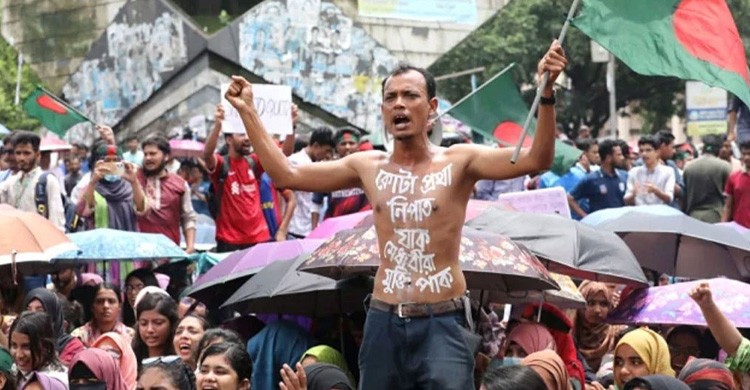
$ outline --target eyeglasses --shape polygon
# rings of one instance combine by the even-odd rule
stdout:
[[[176,355],[170,355],[166,356],[160,356],[147,358],[142,360],[142,365],[147,366],[159,364],[171,365],[177,362],[181,362],[181,357]]]

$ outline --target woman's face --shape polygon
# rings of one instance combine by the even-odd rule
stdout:
[[[600,291],[587,299],[586,306],[584,313],[584,319],[587,324],[594,326],[598,325],[604,322],[610,309],[609,302],[604,292]]]
[[[88,377],[78,378],[70,378],[68,382],[72,385],[83,385],[98,384],[102,384],[103,382],[95,376],[93,375],[92,375]],[[86,366],[88,368],[84,363],[80,362],[76,363],[76,367],[79,364]],[[90,368],[89,371],[91,371]]]
[[[122,351],[116,343],[112,339],[108,338],[104,338],[96,347],[108,353],[112,356],[119,362],[122,356]]]
[[[125,292],[126,290],[126,297],[131,307],[135,307],[135,300],[138,294],[146,285],[139,279],[135,277],[131,277],[126,280]]]
[[[511,357],[524,358],[528,355],[527,354],[522,347],[518,344],[514,342],[510,342],[508,346],[504,355],[506,357]]]
[[[102,288],[97,293],[94,300],[93,309],[93,314],[94,318],[98,324],[113,324],[118,321],[121,307],[116,292],[112,290]]]
[[[614,362],[614,373],[615,381],[619,388],[620,388],[631,379],[638,377],[643,377],[651,374],[648,369],[645,363],[632,347],[626,344],[622,344],[616,350]]]
[[[690,333],[684,332],[671,335],[668,339],[668,343],[671,359],[671,367],[679,374],[681,370],[685,365],[690,356],[696,357],[700,357],[700,341]]]
[[[36,299],[33,299],[33,300],[29,302],[26,308],[27,311],[36,312],[45,312],[45,309],[40,300]]]
[[[159,368],[146,368],[139,377],[137,384],[137,390],[179,390]]]
[[[247,380],[244,380],[240,383],[237,372],[231,366],[224,355],[213,355],[204,358],[198,370],[196,378],[197,388],[202,389],[231,390],[246,389],[250,388]]]
[[[191,361],[196,352],[199,343],[205,331],[200,321],[191,315],[182,319],[177,326],[173,340],[174,348],[178,355],[186,362]]]
[[[146,346],[150,348],[159,348],[165,346],[169,341],[168,339],[171,326],[169,319],[155,310],[142,311],[138,319],[138,329],[140,337]]]
[[[13,332],[11,336],[10,345],[10,352],[15,364],[20,371],[24,373],[28,373],[34,371],[35,363],[32,357],[30,339],[28,335],[20,332]]]

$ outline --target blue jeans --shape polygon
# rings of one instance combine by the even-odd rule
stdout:
[[[369,308],[364,329],[364,338],[359,357],[360,375],[360,390],[405,389],[465,390],[474,389],[473,377],[474,365],[474,357],[467,346],[464,330],[466,326],[465,314],[461,311],[420,318],[399,318],[397,314]]]

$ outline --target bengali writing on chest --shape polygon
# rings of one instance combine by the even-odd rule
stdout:
[[[398,290],[402,290],[413,284],[422,292],[440,293],[443,288],[450,289],[453,285],[453,277],[450,266],[437,271],[434,260],[435,255],[426,251],[431,241],[430,230],[418,228],[394,228],[394,237],[384,245],[383,255],[393,267],[384,269],[385,278],[382,282],[384,294],[393,294]],[[423,175],[414,175],[411,171],[400,169],[395,173],[380,169],[375,180],[376,187],[379,191],[389,194],[391,198],[385,203],[389,210],[390,219],[393,224],[415,222],[427,222],[432,214],[435,198],[430,195],[439,188],[449,187],[452,183],[452,163],[439,170]]]

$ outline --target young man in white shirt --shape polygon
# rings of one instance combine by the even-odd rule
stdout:
[[[627,189],[624,199],[626,205],[641,205],[670,204],[674,198],[675,175],[673,169],[665,165],[661,164],[657,150],[658,150],[660,143],[654,136],[642,136],[638,143],[643,162],[643,165],[633,168],[629,172]]]

